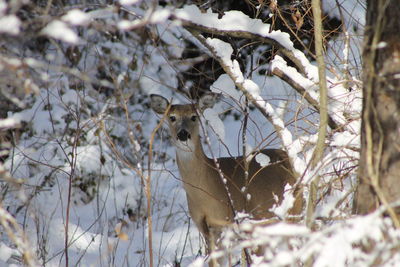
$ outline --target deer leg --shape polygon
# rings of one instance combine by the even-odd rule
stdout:
[[[205,217],[202,218],[200,225],[199,223],[198,227],[204,238],[206,242],[206,246],[207,254],[209,258],[212,252],[216,251],[217,248],[215,240],[218,238],[215,234],[215,233],[214,229],[209,226]],[[208,265],[210,267],[215,267],[220,266],[218,263],[217,259],[211,257],[209,262]]]

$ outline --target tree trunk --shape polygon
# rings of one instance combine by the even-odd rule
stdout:
[[[365,214],[374,210],[381,205],[385,205],[398,227],[400,209],[389,209],[389,204],[400,200],[400,5],[398,0],[367,0],[367,13],[365,31],[365,38],[363,54],[363,79],[364,83],[363,92],[363,104],[361,138],[361,155],[359,169],[359,185],[354,207],[356,213]]]

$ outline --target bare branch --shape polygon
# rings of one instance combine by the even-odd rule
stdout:
[[[311,160],[311,167],[313,170],[322,159],[325,146],[325,142],[327,130],[328,117],[327,108],[327,92],[326,75],[325,70],[326,68],[324,60],[323,51],[322,20],[320,0],[312,0],[312,9],[314,17],[314,31],[315,39],[316,57],[318,65],[319,86],[320,92],[320,120],[317,143]],[[317,173],[315,178],[311,182],[306,214],[306,224],[308,227],[312,227],[314,223],[314,216],[317,200],[318,186],[321,176]]]

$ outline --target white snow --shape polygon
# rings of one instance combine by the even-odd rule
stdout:
[[[206,263],[205,264],[205,259],[201,257],[197,257],[199,258],[195,258],[197,259],[191,263],[189,263],[191,264],[187,266],[189,267],[204,267]]]
[[[241,104],[243,101],[243,94],[235,88],[235,85],[231,78],[227,74],[223,74],[218,77],[218,79],[211,85],[210,90],[215,93],[219,94],[221,93],[226,97],[233,98],[236,103]]]
[[[50,37],[63,41],[74,44],[76,44],[79,42],[79,38],[77,34],[71,29],[70,29],[66,23],[59,20],[55,20],[51,22],[42,30],[42,34],[44,34]]]
[[[354,26],[362,27],[365,23],[365,13],[366,1],[356,1],[340,1],[340,7],[342,11],[344,22],[348,29]],[[337,6],[335,1],[328,0],[324,0],[322,5],[323,11],[327,13],[331,17],[342,18],[339,10]]]
[[[310,229],[309,229],[304,225],[290,224],[282,223],[278,223],[276,224],[271,225],[268,227],[264,227],[256,228],[254,234],[253,233],[254,236],[261,235],[280,236],[305,235],[310,233]]]
[[[6,129],[18,127],[20,124],[21,120],[19,116],[18,116],[15,115],[8,118],[2,119],[0,119],[0,129]]]
[[[356,148],[359,147],[360,143],[359,138],[360,140],[360,136],[358,135],[353,134],[347,131],[345,131],[341,133],[335,133],[333,136],[331,144],[332,146],[345,147],[352,147]]]
[[[119,2],[123,5],[133,5],[138,3],[142,1],[143,0],[119,0]]]
[[[240,11],[230,11],[224,12],[224,15],[219,19],[217,13],[212,13],[211,9],[208,9],[206,13],[202,13],[199,8],[194,5],[187,5],[182,8],[174,11],[176,17],[184,21],[190,21],[196,24],[212,28],[215,28],[226,31],[240,31],[253,33],[265,37],[273,39],[280,43],[284,47],[288,49],[293,49],[293,44],[288,34],[280,31],[270,31],[270,25],[264,23],[258,19],[252,19]]]
[[[209,45],[214,48],[217,55],[225,62],[231,63],[231,57],[233,52],[233,49],[230,44],[223,41],[219,39],[215,38],[207,38],[206,40]],[[235,69],[233,68],[232,63],[230,65],[232,69]]]
[[[8,33],[6,34],[16,35],[20,33],[21,22],[19,18],[17,16],[13,15],[1,16],[1,13],[0,15],[0,33]]]
[[[376,48],[381,49],[381,48],[385,48],[387,45],[387,43],[382,41],[378,43]]]
[[[295,201],[295,199],[292,186],[290,184],[286,184],[284,191],[283,200],[281,204],[279,205],[276,204],[269,210],[278,216],[280,218],[285,218],[288,214],[290,209],[292,208]]]
[[[166,9],[160,9],[162,10],[157,10],[152,13],[149,20],[150,22],[151,23],[156,24],[163,23],[168,19],[171,14],[170,10]]]
[[[131,30],[137,27],[141,27],[148,24],[159,24],[161,25],[166,22],[166,20],[170,17],[171,13],[172,12],[168,9],[161,9],[155,10],[149,9],[142,18],[133,20],[122,20],[118,22],[118,28],[125,31]]]
[[[314,100],[318,101],[319,97],[318,91],[318,84],[300,74],[295,68],[288,66],[286,61],[280,56],[276,55],[271,62],[270,68],[273,70],[276,68],[282,71],[294,81],[297,83],[307,91]]]
[[[69,228],[69,237],[71,241],[73,240],[74,242],[71,242],[71,250],[86,250],[89,254],[97,252],[101,249],[102,235],[100,234],[93,233],[87,230],[83,229],[79,226],[72,223],[70,223]],[[54,239],[52,240],[57,244],[62,244],[64,239],[65,225],[64,221],[60,219],[52,220],[52,224],[50,228],[50,233]],[[108,242],[112,243],[113,239],[112,238],[108,238]]]
[[[212,129],[221,141],[222,142],[224,142],[225,138],[225,128],[224,124],[220,118],[219,117],[217,112],[213,109],[207,108],[203,113],[203,115],[206,120],[209,124]]]
[[[243,84],[244,87],[246,88],[247,92],[254,96],[258,96],[260,93],[260,89],[258,85],[254,82],[252,80],[246,79]]]
[[[264,167],[268,165],[269,165],[270,162],[270,158],[266,155],[262,153],[258,153],[255,157],[256,162],[260,164],[260,166]]]
[[[79,26],[78,25],[82,26],[87,25],[90,21],[91,18],[90,15],[78,9],[73,9],[69,11],[68,11],[66,15],[62,16],[61,18],[63,21],[75,26]]]
[[[5,263],[12,255],[13,254],[19,254],[18,252],[4,244],[2,241],[0,244],[0,260],[4,262]]]

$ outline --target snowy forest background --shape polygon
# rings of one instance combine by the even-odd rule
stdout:
[[[361,57],[366,7],[362,0],[322,1],[325,57],[328,92],[328,130],[323,157],[312,168],[310,162],[316,145],[319,126],[319,92],[313,32],[314,22],[309,1],[170,1],[121,0],[117,1],[0,1],[0,126],[1,156],[0,265],[57,266],[149,266],[151,256],[155,266],[202,266],[205,261],[204,241],[188,215],[186,200],[177,169],[174,149],[169,141],[167,132],[149,106],[149,94],[159,94],[178,103],[191,103],[207,91],[221,94],[217,105],[203,116],[207,131],[202,134],[211,140],[203,143],[209,156],[226,156],[267,147],[282,148],[289,152],[308,206],[296,223],[285,223],[291,196],[273,210],[281,222],[258,227],[244,217],[241,225],[228,230],[224,237],[224,255],[231,255],[233,264],[240,261],[240,250],[262,244],[267,247],[265,255],[253,258],[253,266],[397,266],[400,262],[400,231],[394,227],[391,218],[381,216],[384,210],[380,209],[366,216],[354,216],[352,212],[354,194],[357,184],[362,100]]]

